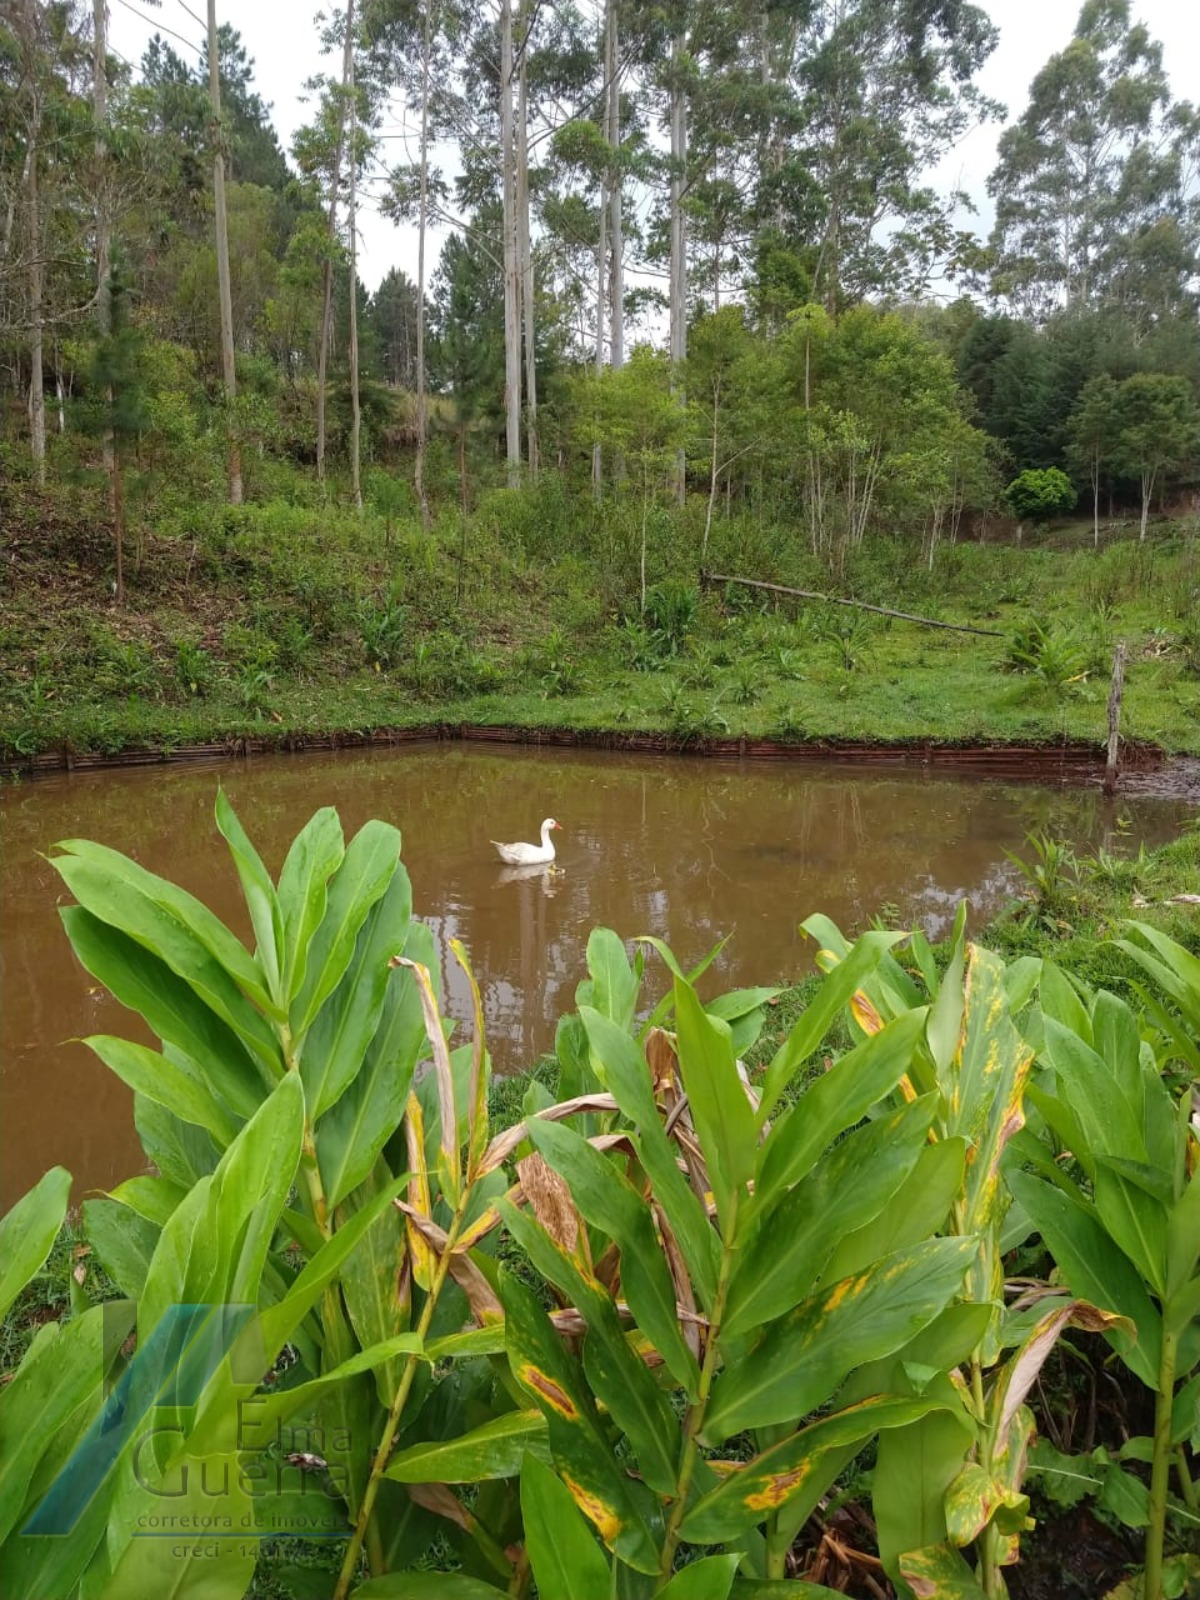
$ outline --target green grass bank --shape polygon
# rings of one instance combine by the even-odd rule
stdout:
[[[307,478],[280,470],[271,497],[237,508],[204,503],[162,515],[130,550],[127,605],[115,605],[102,507],[88,487],[40,496],[19,483],[0,490],[0,753],[11,766],[48,751],[112,753],[251,739],[274,740],[439,724],[661,733],[683,743],[731,737],[878,743],[1101,740],[1114,642],[1129,643],[1124,734],[1174,752],[1200,753],[1200,557],[1195,520],[1156,523],[1142,545],[1131,523],[1106,527],[1097,551],[1088,526],[1068,525],[1014,540],[1012,528],[937,549],[930,568],[906,542],[878,539],[848,553],[843,571],[832,574],[798,548],[796,532],[744,515],[717,520],[702,554],[704,502],[656,512],[648,536],[648,589],[643,610],[639,581],[640,527],[621,504],[582,510],[552,489],[490,493],[467,521],[448,512],[427,535],[407,523],[320,502]],[[696,582],[702,566],[989,630],[995,637],[931,629],[850,609]]]

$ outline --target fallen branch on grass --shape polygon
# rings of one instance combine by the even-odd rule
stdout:
[[[961,624],[957,624],[928,618],[866,603],[773,583],[717,574],[708,574],[701,577],[705,584],[734,583],[753,588],[815,601],[858,609],[924,626],[996,638],[1006,637],[1002,632]]]

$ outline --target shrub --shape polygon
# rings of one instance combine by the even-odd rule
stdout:
[[[1073,634],[1053,626],[1047,627],[1036,619],[1030,619],[1015,628],[1009,637],[1006,657],[1012,670],[1034,676],[1049,688],[1060,691],[1085,675],[1087,663],[1086,652]]]
[[[1025,470],[1007,487],[1006,496],[1013,515],[1022,520],[1043,521],[1073,510],[1077,500],[1076,490],[1068,477],[1058,468]]]
[[[745,706],[754,704],[759,697],[763,683],[763,677],[760,667],[754,662],[745,662],[735,669],[730,688],[731,697],[735,704]]]
[[[703,646],[693,647],[688,660],[682,665],[679,676],[682,683],[688,688],[701,689],[712,689],[716,682],[716,665],[711,647]]]
[[[861,666],[873,633],[873,625],[864,613],[831,606],[826,608],[814,618],[813,631],[815,637],[831,648],[840,667],[849,674]]]
[[[566,696],[577,692],[582,682],[579,665],[563,632],[556,627],[537,645],[532,653],[533,669],[543,693],[548,696]]]
[[[310,658],[313,650],[314,638],[312,630],[296,615],[283,615],[276,623],[272,631],[276,649],[276,661],[281,671],[294,673],[301,670]]]
[[[647,592],[644,616],[646,624],[657,638],[662,654],[672,656],[679,652],[696,621],[699,608],[699,597],[696,588],[670,579],[653,586]]]
[[[358,626],[359,638],[369,665],[385,668],[393,665],[398,658],[405,636],[405,619],[403,610],[391,600],[381,606],[371,602],[361,602],[358,613]]]
[[[96,686],[109,693],[157,697],[162,687],[161,674],[153,653],[149,646],[141,641],[126,641],[102,634],[99,643],[99,657],[95,677]]]
[[[213,662],[207,651],[190,641],[182,640],[176,642],[176,657],[175,674],[178,685],[184,692],[193,696],[204,696],[211,684],[213,673]]]
[[[269,710],[271,697],[274,686],[274,676],[268,668],[246,663],[239,670],[235,685],[237,697],[246,712],[255,717],[265,716]]]
[[[657,643],[648,629],[641,623],[631,618],[625,618],[617,631],[618,647],[618,662],[621,667],[636,672],[655,672],[661,664]]]
[[[503,685],[503,674],[498,664],[484,653],[472,650],[462,638],[443,629],[418,642],[402,674],[417,694],[428,699],[493,691]]]
[[[278,654],[277,646],[272,638],[259,627],[250,628],[239,622],[232,622],[226,626],[223,632],[223,647],[225,655],[234,666],[269,672],[276,665]]]

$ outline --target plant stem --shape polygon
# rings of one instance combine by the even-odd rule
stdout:
[[[1164,1326],[1155,1413],[1155,1424],[1148,1527],[1146,1535],[1146,1558],[1144,1580],[1144,1600],[1162,1600],[1163,1562],[1168,1489],[1172,1452],[1171,1441],[1178,1335]]]
[[[300,1163],[307,1188],[314,1221],[324,1237],[328,1239],[331,1235],[327,1198],[321,1180],[313,1130],[306,1122],[303,1139]]]
[[[365,1544],[366,1543],[368,1567],[374,1573],[381,1572],[384,1558],[382,1536],[378,1521],[372,1518],[367,1528]]]
[[[370,1475],[356,1522],[341,1568],[333,1600],[345,1600],[356,1573],[362,1547],[372,1515],[380,1481],[390,1455],[402,1412],[407,1402],[421,1357],[417,1353],[406,1357],[404,1369],[372,1464]],[[450,1261],[471,1191],[467,1190],[460,1200],[423,1309],[416,1332],[423,1343],[427,1336],[441,1291],[448,1275]]]
[[[997,1549],[997,1530],[990,1520],[983,1530],[979,1543],[980,1566],[979,1571],[980,1583],[987,1600],[1000,1600],[1006,1592],[1001,1573]],[[991,1434],[987,1424],[986,1404],[983,1386],[983,1369],[977,1357],[972,1363],[972,1390],[975,1409],[980,1430],[980,1446],[981,1464],[991,1479],[992,1474],[991,1447]]]
[[[699,1437],[702,1431],[718,1359],[719,1334],[735,1257],[730,1241],[734,1233],[737,1217],[737,1197],[735,1193],[731,1206],[716,1293],[710,1318],[696,1401],[688,1409],[678,1477],[662,1549],[659,1574],[653,1593],[657,1596],[671,1579],[679,1537],[679,1530],[686,1508],[687,1500],[699,1458]]]
[[[532,1578],[531,1565],[526,1547],[522,1544],[520,1556],[513,1567],[508,1592],[510,1600],[525,1600]]]
[[[300,1166],[305,1181],[314,1221],[325,1239],[332,1237],[328,1203],[321,1179],[313,1127],[306,1116],[302,1144]],[[277,1027],[286,1070],[290,1073],[299,1071],[290,1027],[286,1023]]]

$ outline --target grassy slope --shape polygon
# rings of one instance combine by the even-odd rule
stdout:
[[[1131,641],[1124,731],[1177,751],[1200,752],[1200,649],[1190,624],[1200,572],[1191,529],[1164,525],[1143,549],[1114,532],[1098,555],[1084,527],[1061,529],[1037,545],[964,545],[943,549],[931,574],[904,547],[882,542],[853,559],[841,589],[867,601],[1007,632],[1031,617],[1071,628],[1084,676],[1060,689],[1005,670],[1006,641],[866,619],[844,649],[829,631],[862,613],[710,595],[674,654],[617,625],[636,612],[634,538],[627,519],[520,496],[491,495],[473,519],[460,579],[458,519],[450,517],[427,542],[412,529],[390,534],[381,518],[314,506],[307,481],[281,473],[271,498],[236,512],[206,502],[162,517],[131,555],[128,607],[115,607],[98,507],[85,492],[41,502],[10,484],[0,523],[0,751],[11,758],[66,744],[78,750],[181,745],[230,737],[376,728],[441,721],[669,732],[680,737],[739,735],[865,740],[1101,738],[1112,646],[1118,635]],[[716,526],[712,566],[811,587],[825,582],[791,534],[746,519]],[[656,527],[650,572],[680,578],[695,572],[693,509]]]

